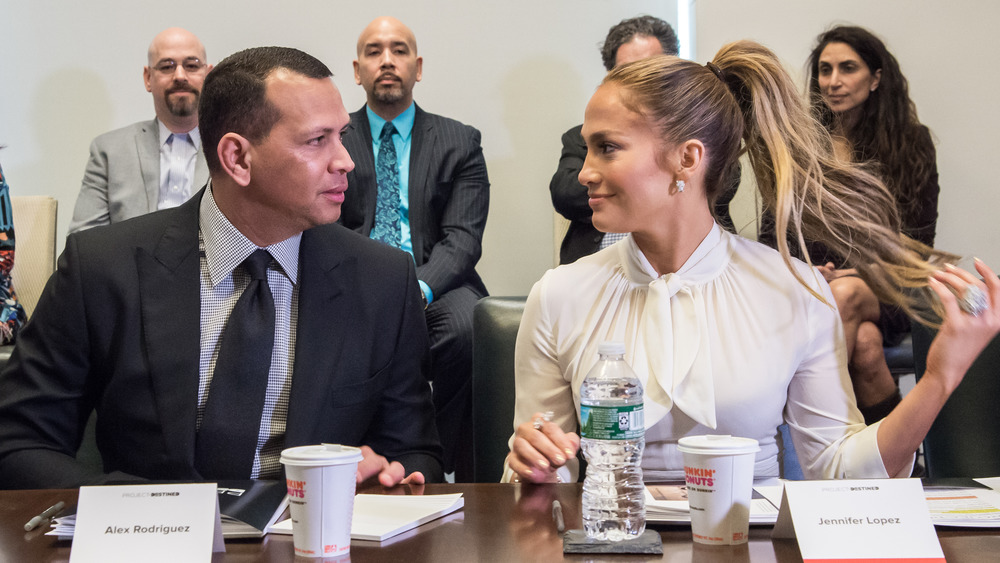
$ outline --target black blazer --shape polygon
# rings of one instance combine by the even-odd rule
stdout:
[[[593,210],[589,206],[586,187],[579,182],[578,177],[587,155],[587,148],[581,134],[582,124],[565,132],[561,138],[563,146],[558,167],[550,182],[550,194],[555,210],[570,222],[560,248],[560,264],[569,264],[584,256],[592,254],[598,250],[604,234],[596,229],[592,223]]]
[[[417,105],[412,129],[409,180],[409,217],[414,256],[418,278],[428,284],[436,297],[463,285],[470,286],[483,297],[487,290],[474,268],[482,255],[482,239],[489,207],[489,181],[478,130],[454,120],[425,112]],[[370,234],[374,220],[377,192],[372,136],[366,108],[351,114],[351,131],[344,137],[344,144],[355,164],[355,169],[348,174],[348,186],[340,220],[343,225],[366,236]]]
[[[200,274],[198,243],[199,194],[181,207],[70,235],[58,265],[0,378],[0,487],[67,487],[137,476],[150,479],[199,479],[194,464],[200,340]],[[390,459],[401,461],[408,471],[421,470],[432,480],[441,477],[440,455],[430,391],[423,374],[428,346],[413,265],[408,255],[361,237],[337,225],[327,225],[304,232],[300,246],[298,327],[285,442],[286,447],[327,442],[369,446]],[[106,475],[87,475],[74,458],[92,410],[97,409],[96,436]]]

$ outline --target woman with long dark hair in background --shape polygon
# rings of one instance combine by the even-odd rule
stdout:
[[[902,233],[930,247],[934,246],[939,188],[935,150],[929,130],[919,122],[915,105],[909,96],[908,85],[897,61],[880,39],[866,29],[852,26],[837,26],[820,35],[809,59],[809,93],[814,111],[833,136],[835,151],[843,159],[857,163],[882,178],[894,198]],[[851,378],[859,406],[867,422],[871,423],[886,416],[900,401],[899,391],[886,363],[882,347],[897,345],[910,329],[910,319],[898,306],[880,303],[872,289],[852,269],[844,269],[844,257],[812,253],[813,262],[819,264],[833,291],[844,325]]]

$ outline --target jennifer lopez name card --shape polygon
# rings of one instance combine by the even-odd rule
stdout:
[[[823,561],[827,563],[858,561],[918,561],[922,563],[946,563],[933,526],[921,484],[918,479],[786,481],[773,537],[782,538],[796,537],[804,563]]]

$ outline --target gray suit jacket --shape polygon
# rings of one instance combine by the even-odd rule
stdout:
[[[105,133],[95,138],[90,147],[90,155],[69,229],[70,233],[100,225],[118,222],[157,210],[160,178],[159,131],[156,119],[140,122]],[[208,181],[208,171],[203,152],[198,150],[192,189],[193,194]]]

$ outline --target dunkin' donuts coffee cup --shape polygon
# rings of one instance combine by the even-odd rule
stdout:
[[[725,435],[708,435],[680,438],[678,448],[683,454],[685,478],[690,508],[693,541],[704,544],[725,545],[742,544],[748,541],[750,503],[752,494],[755,454],[760,449],[756,440]]]
[[[296,447],[283,450],[280,459],[285,468],[286,480],[293,531],[294,553],[299,556],[312,557],[333,557],[349,553],[357,467],[363,456],[359,448],[330,444],[322,445]]]

